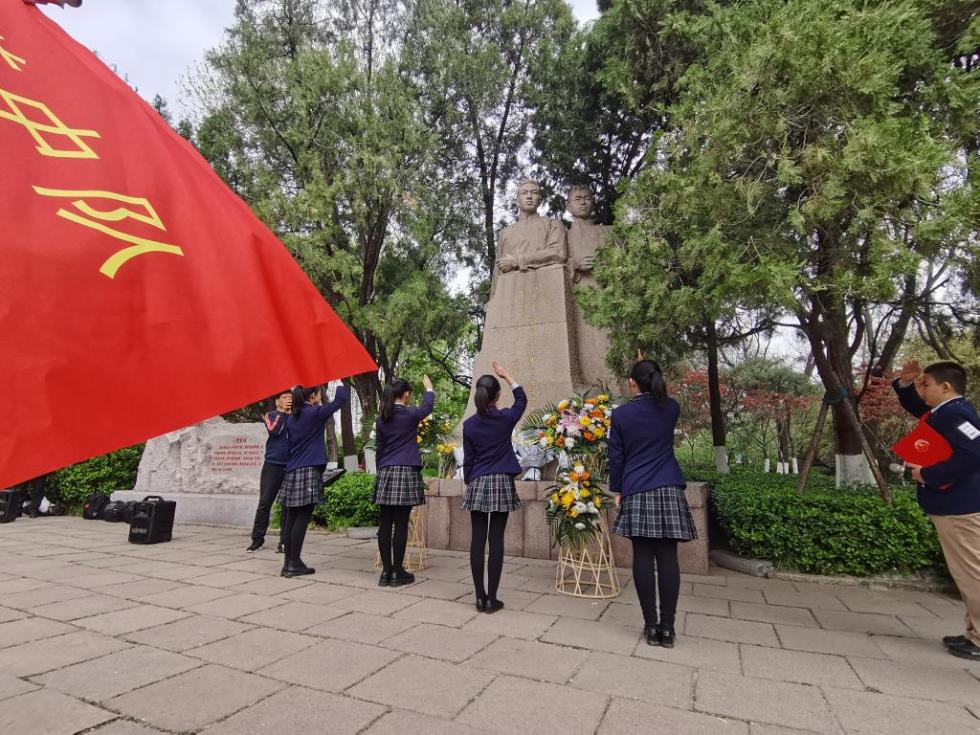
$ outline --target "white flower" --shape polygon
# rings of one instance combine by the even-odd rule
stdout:
[[[579,513],[585,513],[587,510],[587,506],[580,501],[575,503],[573,509]]]
[[[575,445],[575,441],[572,437],[568,437],[565,441],[564,445],[566,449],[569,449],[574,447]]]
[[[590,501],[587,505],[587,512],[591,514],[598,514],[598,512],[593,502]]]
[[[574,524],[575,528],[579,530],[585,530],[587,525],[581,522],[578,522]]]
[[[576,464],[573,469],[573,471],[579,474],[583,473],[585,470],[584,465],[580,464]]]

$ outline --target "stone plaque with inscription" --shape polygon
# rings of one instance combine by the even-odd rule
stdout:
[[[140,464],[135,488],[132,492],[114,494],[113,499],[140,499],[147,495],[158,495],[177,501],[177,520],[185,522],[218,523],[237,525],[250,525],[255,512],[267,433],[263,423],[230,423],[219,417],[158,437],[147,442]]]

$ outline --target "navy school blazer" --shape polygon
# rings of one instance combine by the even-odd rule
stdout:
[[[527,397],[523,388],[519,385],[513,388],[514,403],[511,407],[503,409],[490,407],[485,417],[475,413],[463,423],[463,439],[464,455],[463,470],[464,482],[468,484],[478,477],[493,474],[517,475],[523,471],[513,451],[512,432],[525,411],[527,404]]]
[[[679,403],[668,397],[660,404],[648,394],[639,394],[626,404],[613,409],[608,441],[609,491],[626,496],[667,486],[684,485],[685,480],[674,453],[674,432],[680,412]]]
[[[435,401],[435,393],[426,390],[421,406],[415,407],[395,404],[392,417],[387,421],[382,421],[380,417],[376,419],[375,429],[377,462],[377,469],[390,466],[422,467],[423,462],[417,439],[419,422],[432,413]]]
[[[927,515],[966,515],[980,512],[980,419],[974,406],[965,398],[959,397],[944,404],[926,418],[926,423],[940,434],[951,446],[952,454],[947,460],[923,469],[921,473],[924,483],[918,484],[917,497],[920,506]],[[921,417],[930,410],[913,385],[902,388],[896,379],[893,387],[903,408],[916,417]],[[949,485],[945,490],[937,489]]]

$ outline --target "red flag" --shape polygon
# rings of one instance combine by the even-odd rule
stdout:
[[[295,383],[312,384],[377,369],[373,361],[312,285],[283,245],[218,177],[203,158],[106,66],[35,8],[21,2],[2,0],[0,9],[0,387],[5,426],[0,435],[0,487],[227,412]]]
[[[903,437],[892,446],[892,451],[907,463],[924,467],[928,467],[948,459],[952,454],[952,449],[946,440],[936,431],[923,420],[920,420],[914,429]]]

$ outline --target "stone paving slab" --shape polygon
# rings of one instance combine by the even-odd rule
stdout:
[[[181,652],[226,638],[249,629],[250,625],[221,618],[193,615],[173,622],[127,634],[123,637],[129,641],[176,652]]]
[[[6,700],[0,710],[0,732],[12,735],[72,735],[116,718],[113,713],[48,689],[42,689]]]
[[[148,647],[135,647],[59,669],[32,679],[45,686],[87,700],[101,702],[140,687],[201,666],[200,661],[173,653]]]
[[[655,722],[656,731],[666,733],[683,733],[687,735],[717,735],[721,734],[748,735],[749,727],[747,723],[737,720],[679,710],[638,701],[613,698],[598,731],[599,735],[618,735],[622,733],[637,733],[650,732],[651,725]]]
[[[946,655],[938,638],[961,631],[964,605],[956,598],[915,591],[882,590],[750,577],[722,570],[683,577],[674,650],[648,646],[641,637],[642,617],[628,573],[619,570],[624,592],[614,600],[577,600],[556,594],[553,561],[507,558],[500,594],[507,607],[491,616],[477,612],[472,603],[466,552],[436,551],[415,585],[394,589],[378,588],[373,542],[311,532],[304,558],[319,571],[314,576],[286,580],[278,575],[282,560],[270,546],[248,555],[246,530],[178,525],[172,543],[150,546],[129,545],[119,526],[70,518],[23,520],[0,527],[0,547],[6,562],[0,576],[0,734],[171,735],[294,732],[469,734],[549,732],[791,735],[805,733],[980,733],[980,665]]]
[[[398,660],[351,689],[349,693],[356,697],[403,709],[407,709],[431,715],[452,718],[494,680],[495,676],[488,672],[475,670],[441,661],[414,656],[407,656]]]
[[[109,708],[151,725],[177,732],[194,731],[247,707],[285,687],[282,683],[215,665],[207,665],[109,700],[106,704]]]
[[[511,733],[556,732],[584,735],[594,733],[601,721],[607,704],[607,697],[593,695],[574,699],[574,706],[570,706],[567,690],[554,684],[535,682],[505,675],[497,678],[456,718],[463,724]]]
[[[298,687],[291,687],[257,703],[218,723],[203,729],[205,735],[266,735],[270,733],[279,733],[283,735],[312,733],[329,731],[333,735],[354,735],[386,713],[385,707],[329,693]]]

